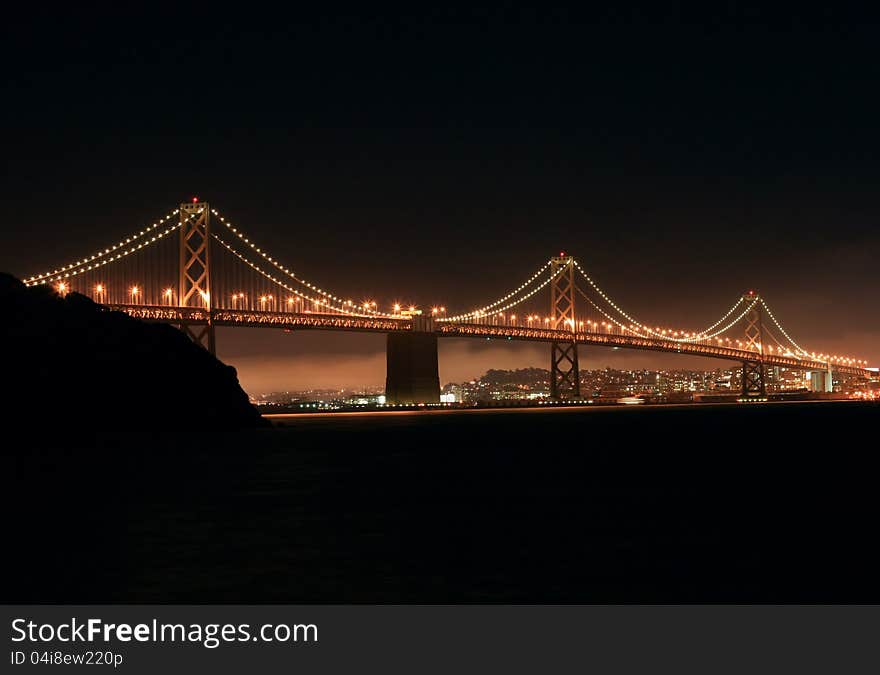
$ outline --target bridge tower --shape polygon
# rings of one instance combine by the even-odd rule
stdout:
[[[215,334],[212,315],[210,276],[210,210],[208,202],[195,201],[180,205],[179,217],[180,227],[178,306],[182,308],[199,308],[205,310],[205,319],[197,321],[182,321],[180,327],[193,341],[207,349],[211,354],[215,354]]]
[[[574,335],[576,331],[575,302],[574,259],[561,252],[559,256],[551,258],[551,294],[550,327],[555,330],[571,331],[573,338],[569,341],[552,341],[551,346],[550,395],[555,400],[580,397],[580,387],[577,345]]]
[[[743,300],[750,309],[745,316],[745,349],[755,353],[756,358],[743,361],[741,394],[743,398],[762,398],[766,396],[766,391],[764,357],[764,338],[762,304],[757,294],[753,290],[743,295]]]

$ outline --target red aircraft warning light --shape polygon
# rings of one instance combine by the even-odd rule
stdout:
[[[564,251],[560,251],[560,252],[559,256],[561,257],[565,257],[566,253]]]
[[[192,199],[193,204],[198,203],[198,197],[194,196]]]

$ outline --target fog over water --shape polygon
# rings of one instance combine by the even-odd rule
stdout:
[[[237,369],[242,386],[250,395],[288,390],[376,387],[384,386],[386,373],[385,336],[362,333],[307,332],[287,333],[277,330],[249,329],[227,329],[218,331],[218,357]],[[467,381],[478,377],[490,369],[549,368],[549,349],[548,344],[493,340],[441,339],[438,343],[440,378],[441,384]],[[655,369],[670,368],[704,370],[731,367],[734,362],[640,351],[580,346],[579,351],[580,367],[585,370],[609,367],[625,369]]]

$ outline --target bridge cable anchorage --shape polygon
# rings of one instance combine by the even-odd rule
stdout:
[[[520,303],[529,298],[542,288],[551,282],[553,277],[548,278],[539,286],[526,295],[503,307],[499,307],[500,304],[504,303],[525,289],[539,278],[544,272],[550,268],[552,261],[548,260],[539,270],[517,288],[495,301],[476,310],[462,314],[438,319],[437,322],[445,322],[460,321],[472,318],[479,318],[483,316],[497,312],[501,312]]]
[[[310,283],[306,280],[298,276],[289,268],[283,265],[252,242],[240,229],[233,226],[231,222],[219,213],[216,209],[212,209],[212,213],[218,218],[221,223],[267,262],[296,282],[321,295],[341,305],[346,304],[343,299]],[[349,313],[360,316],[367,315],[398,319],[405,318],[398,315],[379,311],[368,307],[364,307],[365,314],[355,313],[350,310],[344,310]]]
[[[118,254],[114,258],[111,254],[121,248],[152,232],[169,220],[178,215],[180,209],[176,209],[151,225],[109,247],[98,251],[90,256],[64,266],[59,267],[52,271],[34,275],[24,280],[25,286],[32,286],[48,283],[77,275],[82,271],[88,271],[115,261],[152,243],[172,232],[180,227],[180,223],[176,221],[166,229],[140,245]],[[94,260],[101,260],[98,264],[91,264]],[[110,257],[105,260],[101,259],[109,255]]]
[[[212,238],[238,259],[260,275],[281,288],[305,300],[318,304],[322,301],[300,291],[265,271],[242,254],[215,233],[211,233]],[[405,317],[372,311],[368,313],[352,310],[340,302],[340,306],[324,305],[332,310],[346,315],[358,317],[378,317],[400,320]]]

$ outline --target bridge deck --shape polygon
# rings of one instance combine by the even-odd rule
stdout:
[[[490,325],[437,321],[434,332],[438,337],[494,339],[553,342],[574,340],[581,344],[685,354],[740,362],[758,360],[757,352],[720,345],[704,343],[688,343],[629,335],[587,331],[576,332],[508,325]],[[388,333],[413,331],[413,322],[406,318],[393,318],[336,314],[276,312],[230,309],[213,309],[209,315],[215,326],[256,327],[272,327],[292,330],[313,329]],[[209,312],[201,308],[146,305],[106,305],[109,310],[120,311],[142,320],[176,324],[202,324],[208,322]],[[825,362],[775,354],[765,354],[762,360],[767,365],[807,370],[825,370],[828,366]],[[871,371],[852,366],[832,364],[832,369],[845,374],[871,376]]]

